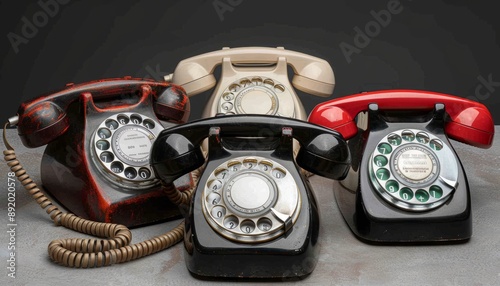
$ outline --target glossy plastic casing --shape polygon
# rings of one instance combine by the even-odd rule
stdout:
[[[486,148],[490,147],[494,136],[493,122],[489,111],[482,104],[453,96],[429,92],[407,90],[368,92],[336,99],[317,105],[309,116],[309,121],[338,131],[347,139],[352,158],[352,164],[346,178],[335,183],[334,192],[337,203],[346,222],[357,237],[366,242],[379,243],[419,243],[466,241],[472,236],[472,227],[470,193],[468,182],[462,165],[451,145],[448,137],[479,147]],[[454,153],[458,166],[458,185],[449,200],[439,207],[431,210],[418,212],[405,210],[390,204],[379,195],[372,185],[368,168],[371,156],[381,139],[391,133],[403,129],[415,129],[430,133],[439,138]]]
[[[62,90],[36,98],[21,105],[18,112],[18,132],[25,146],[32,148],[47,144],[41,163],[41,179],[46,190],[66,208],[79,216],[97,221],[119,223],[128,226],[135,226],[152,223],[179,216],[177,206],[172,204],[164,194],[159,182],[150,188],[144,189],[127,188],[106,179],[92,161],[92,136],[97,127],[112,114],[130,111],[172,122],[164,122],[164,124],[177,124],[186,121],[189,115],[189,101],[182,88],[162,82],[127,77],[101,80],[78,84],[69,84]],[[191,186],[191,180],[188,176],[179,180],[179,188],[185,189]]]
[[[367,110],[370,103],[377,103],[380,110],[432,110],[437,102],[445,105],[447,115],[444,128],[446,134],[451,138],[470,145],[483,148],[487,148],[491,146],[494,135],[494,125],[492,117],[488,110],[483,104],[456,96],[433,92],[414,90],[382,90],[380,91],[367,92],[343,97],[335,99],[319,104],[311,111],[308,121],[314,123],[331,128],[340,132],[346,140],[356,135],[358,131],[356,125],[355,118],[361,112]]]
[[[184,239],[186,264],[190,273],[199,278],[209,278],[296,279],[310,274],[316,266],[318,251],[319,217],[316,201],[307,180],[299,170],[299,166],[307,170],[320,173],[331,178],[340,179],[345,176],[350,162],[350,157],[347,146],[338,133],[302,121],[262,115],[258,116],[232,115],[195,121],[163,131],[152,148],[151,161],[156,175],[163,180],[165,184],[169,184],[178,176],[182,174],[177,171],[188,172],[202,165],[205,159],[200,150],[200,143],[208,137],[209,153],[207,162],[190,205],[186,214],[186,226]],[[285,167],[288,173],[293,176],[301,197],[301,210],[297,220],[290,230],[283,235],[266,242],[246,243],[225,238],[216,233],[209,224],[202,211],[202,194],[207,179],[212,171],[222,163],[240,156],[257,156],[269,158]],[[302,147],[297,157],[297,163],[293,161],[292,138],[297,139]],[[249,138],[259,138],[254,141]]]

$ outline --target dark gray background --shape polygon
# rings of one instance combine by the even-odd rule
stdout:
[[[35,1],[2,1],[0,5],[1,64],[0,83],[2,93],[1,122],[16,114],[20,102],[64,86],[68,82],[80,83],[91,80],[129,75],[158,78],[173,71],[177,63],[185,58],[225,47],[256,46],[282,46],[323,58],[334,67],[337,83],[332,98],[368,90],[391,88],[422,89],[475,98],[489,107],[496,124],[500,124],[500,47],[497,32],[500,24],[493,4],[482,4],[477,1],[435,1],[423,3],[417,1],[401,0],[398,14],[393,14],[386,26],[372,31],[373,37],[367,45],[352,55],[350,63],[339,48],[341,43],[355,45],[356,27],[363,30],[374,20],[372,13],[387,9],[389,1],[293,1],[232,0],[184,1],[74,1],[58,5],[58,11],[44,20],[41,6]],[[10,32],[23,37],[23,17],[33,23],[34,15],[39,15],[37,32],[25,37],[27,43],[19,44],[17,54],[8,37]],[[191,120],[199,118],[210,91],[192,98]],[[325,99],[298,92],[307,112]],[[218,13],[214,5],[218,5],[220,10],[225,3],[228,10]],[[483,82],[488,79],[494,83],[486,87]],[[41,0],[48,3],[56,0]]]

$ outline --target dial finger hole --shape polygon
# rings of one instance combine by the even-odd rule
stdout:
[[[387,191],[391,192],[389,193],[394,193],[398,191],[399,189],[399,185],[397,181],[393,180],[388,180],[385,186]]]
[[[130,118],[132,122],[132,123],[137,124],[141,124],[142,122],[142,117],[140,115],[136,114],[132,114]]]
[[[234,96],[232,93],[228,92],[227,92],[225,93],[224,93],[222,97],[225,101],[229,101],[233,100]]]
[[[256,165],[257,167],[257,160],[255,159],[245,159],[243,162],[243,166],[249,169],[251,169],[255,167]]]
[[[392,148],[390,144],[384,143],[382,143],[378,145],[377,148],[378,151],[383,154],[388,154],[392,152]]]
[[[207,202],[213,205],[217,205],[221,201],[221,197],[218,193],[212,192],[207,196]]]
[[[116,161],[111,164],[111,171],[115,173],[119,173],[123,172],[124,168],[124,166],[121,162],[117,161]]]
[[[97,133],[98,136],[102,139],[106,139],[110,137],[111,135],[111,131],[109,129],[105,128],[100,128]]]
[[[442,149],[443,148],[443,144],[440,140],[436,139],[434,139],[430,141],[429,145],[431,149],[438,151]]]
[[[155,127],[155,123],[151,120],[150,119],[146,119],[146,121],[145,119],[143,125],[149,129],[153,129]]]
[[[219,179],[225,180],[226,179],[227,179],[229,172],[227,169],[222,169],[220,170],[215,172],[215,176]]]
[[[103,161],[105,163],[111,163],[114,159],[114,155],[110,152],[102,152],[99,156],[102,162]]]
[[[146,168],[140,168],[138,173],[139,175],[142,179],[146,179],[150,178],[151,174],[151,171]]]
[[[258,164],[260,165],[258,165],[261,170],[266,172],[272,169],[272,163],[267,161],[263,161]]]
[[[264,86],[268,87],[269,88],[273,88],[274,86],[274,81],[271,79],[265,79],[263,82]]]
[[[236,172],[240,170],[242,166],[242,165],[243,164],[238,161],[232,161],[234,162],[229,162],[228,165],[228,169],[233,172]]]
[[[430,196],[428,192],[422,189],[418,189],[415,193],[415,197],[419,202],[423,203],[428,201]]]
[[[252,233],[255,229],[255,223],[251,220],[245,220],[241,223],[240,228],[243,233]]]
[[[395,146],[397,146],[401,144],[402,140],[401,136],[400,136],[397,134],[391,134],[387,136],[387,141],[391,144]]]
[[[413,191],[409,188],[405,187],[401,189],[399,194],[402,199],[408,201],[412,199],[413,197]]]
[[[248,87],[251,83],[251,81],[247,79],[243,79],[240,81],[240,85],[243,87]]]
[[[258,77],[254,77],[253,79],[252,77],[252,83],[255,85],[261,85],[263,81],[262,78]]]
[[[403,130],[405,131],[402,131],[401,135],[404,140],[407,141],[411,142],[412,141],[415,139],[415,135],[412,131],[408,130]]]
[[[388,160],[385,156],[379,155],[378,155],[374,157],[374,162],[376,166],[381,167],[386,166],[388,162]]]
[[[284,92],[285,90],[285,89],[284,85],[280,84],[278,84],[274,86],[274,91],[277,92]]]
[[[430,195],[434,198],[438,199],[442,197],[443,193],[443,190],[438,186],[434,185],[429,188]]]
[[[272,227],[272,221],[270,219],[266,218],[262,218],[258,220],[257,225],[257,226],[260,230],[265,232],[270,230]]]
[[[227,111],[231,111],[229,110],[233,109],[233,104],[229,102],[226,102],[221,105],[222,110]]]
[[[417,132],[416,138],[419,143],[427,144],[428,143],[430,139],[428,134],[423,132],[419,132],[418,134]]]
[[[381,180],[388,180],[390,176],[390,173],[388,169],[384,168],[381,168],[377,170],[376,173],[377,178]]]
[[[223,185],[221,180],[214,180],[208,184],[208,188],[212,190],[212,191],[216,191],[222,188],[222,184]]]
[[[240,89],[240,85],[236,84],[232,84],[229,86],[229,90],[232,92],[236,92]]]
[[[119,125],[117,121],[112,119],[109,119],[105,121],[105,126],[109,128],[110,130],[114,130],[118,128]]]
[[[224,227],[226,227],[228,229],[233,229],[237,227],[239,223],[239,221],[237,217],[232,215],[227,217],[224,220]]]
[[[129,179],[133,179],[137,176],[137,172],[135,168],[129,167],[125,169],[124,172],[125,177]]]
[[[285,171],[279,168],[276,168],[272,170],[272,173],[271,173],[274,178],[280,179],[285,177],[286,173]]]
[[[130,120],[128,116],[121,114],[117,116],[117,119],[120,124],[124,125],[128,124],[128,123]]]
[[[212,208],[211,213],[211,214],[213,217],[218,219],[224,217],[226,213],[226,209],[224,207],[220,206],[216,206]]]
[[[108,141],[104,140],[100,140],[96,142],[96,147],[100,150],[104,150],[102,151],[109,149],[110,145],[110,143]]]

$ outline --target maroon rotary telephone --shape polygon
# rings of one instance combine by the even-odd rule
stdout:
[[[41,163],[41,179],[46,191],[74,214],[96,221],[117,223],[132,226],[147,224],[179,216],[178,207],[170,202],[164,193],[164,187],[155,177],[149,163],[150,148],[157,136],[163,129],[186,121],[189,116],[189,100],[181,87],[172,84],[150,80],[126,77],[100,80],[79,84],[69,84],[62,90],[36,98],[20,105],[17,116],[8,119],[11,125],[17,125],[19,136],[26,147],[32,148],[47,145]],[[191,176],[187,175],[176,181],[176,186],[181,190],[191,187]]]

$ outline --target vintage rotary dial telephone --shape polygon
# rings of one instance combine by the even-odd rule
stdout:
[[[162,185],[155,177],[149,163],[150,148],[158,134],[166,127],[185,122],[189,115],[189,101],[182,88],[163,82],[126,77],[122,78],[100,80],[79,84],[69,84],[63,89],[54,93],[42,96],[22,104],[19,108],[17,116],[10,119],[11,125],[17,125],[18,132],[24,145],[31,148],[47,145],[41,163],[41,179],[46,190],[70,211],[82,217],[102,222],[110,222],[133,226],[150,223],[179,216],[178,208],[165,196]],[[176,182],[180,189],[190,188],[191,178],[187,175]]]
[[[241,47],[239,48],[228,48],[195,56],[179,62],[173,74],[165,76],[165,80],[184,87],[189,97],[213,88],[216,84],[216,80],[213,74],[216,67],[222,65],[221,75],[217,85],[203,113],[203,118],[213,117],[218,114],[255,114],[274,115],[304,120],[308,117],[292,86],[304,92],[318,96],[326,97],[332,94],[335,83],[334,73],[330,65],[325,60],[302,53],[288,50],[281,47],[276,48],[262,47]],[[291,85],[288,78],[287,65],[292,67],[294,74]]]
[[[494,127],[491,115],[485,105],[462,98],[439,93],[413,90],[383,90],[358,94],[335,99],[317,105],[310,114],[309,121],[339,131],[347,141],[354,161],[348,175],[334,190],[338,205],[351,230],[361,239],[373,242],[418,242],[467,241],[472,233],[470,191],[463,167],[448,139],[452,139],[481,148],[489,148],[493,141]]]
[[[333,179],[342,179],[346,174],[350,161],[350,154],[342,137],[335,131],[295,119],[262,115],[229,115],[194,121],[162,131],[151,149],[151,164],[156,174],[167,186],[179,177],[205,165],[186,215],[184,239],[187,267],[194,276],[205,277],[264,278],[283,278],[304,276],[313,271],[317,260],[317,243],[319,227],[319,217],[315,199],[307,180],[299,171],[299,166],[311,172]],[[295,161],[292,152],[293,139],[297,140],[301,147]],[[202,154],[200,143],[208,137],[208,157]]]

